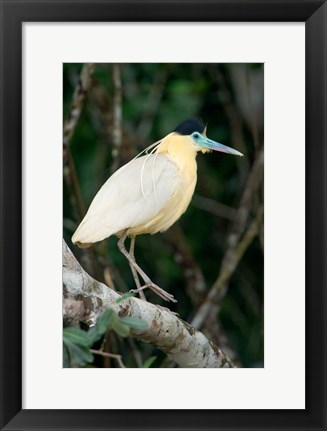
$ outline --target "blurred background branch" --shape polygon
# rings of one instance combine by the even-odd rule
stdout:
[[[92,83],[92,77],[94,73],[95,69],[95,63],[87,63],[84,64],[80,73],[78,82],[74,90],[69,113],[67,120],[64,122],[63,133],[63,140],[64,147],[66,150],[70,143],[83,108],[86,95],[88,92]]]
[[[113,93],[114,91],[113,100],[113,129],[112,134],[113,136],[112,141],[113,145],[112,154],[112,166],[111,168],[112,172],[115,172],[119,166],[119,160],[120,148],[122,144],[122,92],[121,73],[119,64],[113,64]]]
[[[69,195],[71,204],[76,220],[80,223],[86,212],[84,201],[81,192],[78,178],[73,157],[72,156],[70,148],[70,144],[82,112],[87,94],[92,84],[92,79],[95,69],[95,63],[87,63],[84,64],[80,73],[79,78],[74,90],[69,111],[67,118],[64,122],[63,131],[63,170],[65,183],[70,191]],[[84,254],[88,256],[88,265],[93,271],[95,275],[99,276],[97,260],[93,250],[89,250]]]
[[[86,63],[83,67],[80,74],[79,79],[74,91],[69,112],[69,113],[63,127],[63,148],[64,170],[64,177],[67,184],[72,190],[71,196],[72,205],[80,220],[81,220],[85,213],[85,206],[81,194],[74,163],[69,146],[84,105],[86,95],[90,88],[92,82],[92,78],[95,68],[95,64],[91,63]]]
[[[262,149],[258,154],[250,173],[243,193],[233,226],[227,240],[227,249],[222,262],[219,275],[209,292],[206,299],[198,311],[192,322],[193,326],[200,328],[213,308],[217,313],[219,304],[227,292],[228,281],[233,274],[239,261],[255,236],[258,234],[263,220],[263,207],[261,206],[257,213],[256,217],[242,238],[242,233],[244,232],[255,194],[259,187],[263,178],[263,170],[264,154]]]

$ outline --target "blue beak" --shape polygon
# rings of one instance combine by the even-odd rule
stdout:
[[[224,145],[214,141],[206,137],[203,137],[201,144],[203,147],[208,149],[225,153],[239,156],[243,156],[243,154],[236,150]]]

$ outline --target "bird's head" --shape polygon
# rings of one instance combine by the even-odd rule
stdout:
[[[235,155],[239,156],[243,156],[243,154],[236,150],[217,142],[210,139],[206,136],[206,127],[203,122],[197,119],[190,119],[182,122],[175,128],[174,132],[180,135],[187,136],[192,140],[192,142],[195,146],[197,151],[207,152],[213,150]]]

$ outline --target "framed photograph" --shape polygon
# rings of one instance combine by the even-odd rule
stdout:
[[[326,430],[326,270],[326,102],[326,1],[181,1],[78,1],[2,2],[1,140],[1,429],[118,429],[271,429]]]

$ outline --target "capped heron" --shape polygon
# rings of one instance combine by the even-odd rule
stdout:
[[[200,151],[204,153],[213,150],[235,155],[242,156],[240,152],[212,140],[206,136],[206,126],[200,121],[196,119],[184,121],[176,127],[174,131],[144,150],[135,158],[120,168],[106,181],[93,200],[85,216],[72,237],[72,242],[81,248],[86,248],[97,242],[114,235],[119,237],[118,246],[120,250],[128,260],[134,277],[137,288],[132,292],[139,292],[141,297],[145,299],[143,292],[144,288],[149,288],[164,300],[176,302],[173,296],[155,284],[151,280],[136,262],[134,255],[135,236],[142,234],[153,234],[164,231],[174,224],[186,210],[194,193],[197,177],[196,155]],[[127,236],[131,237],[130,252],[125,247],[125,241]],[[141,286],[138,275],[142,278],[145,284]]]

